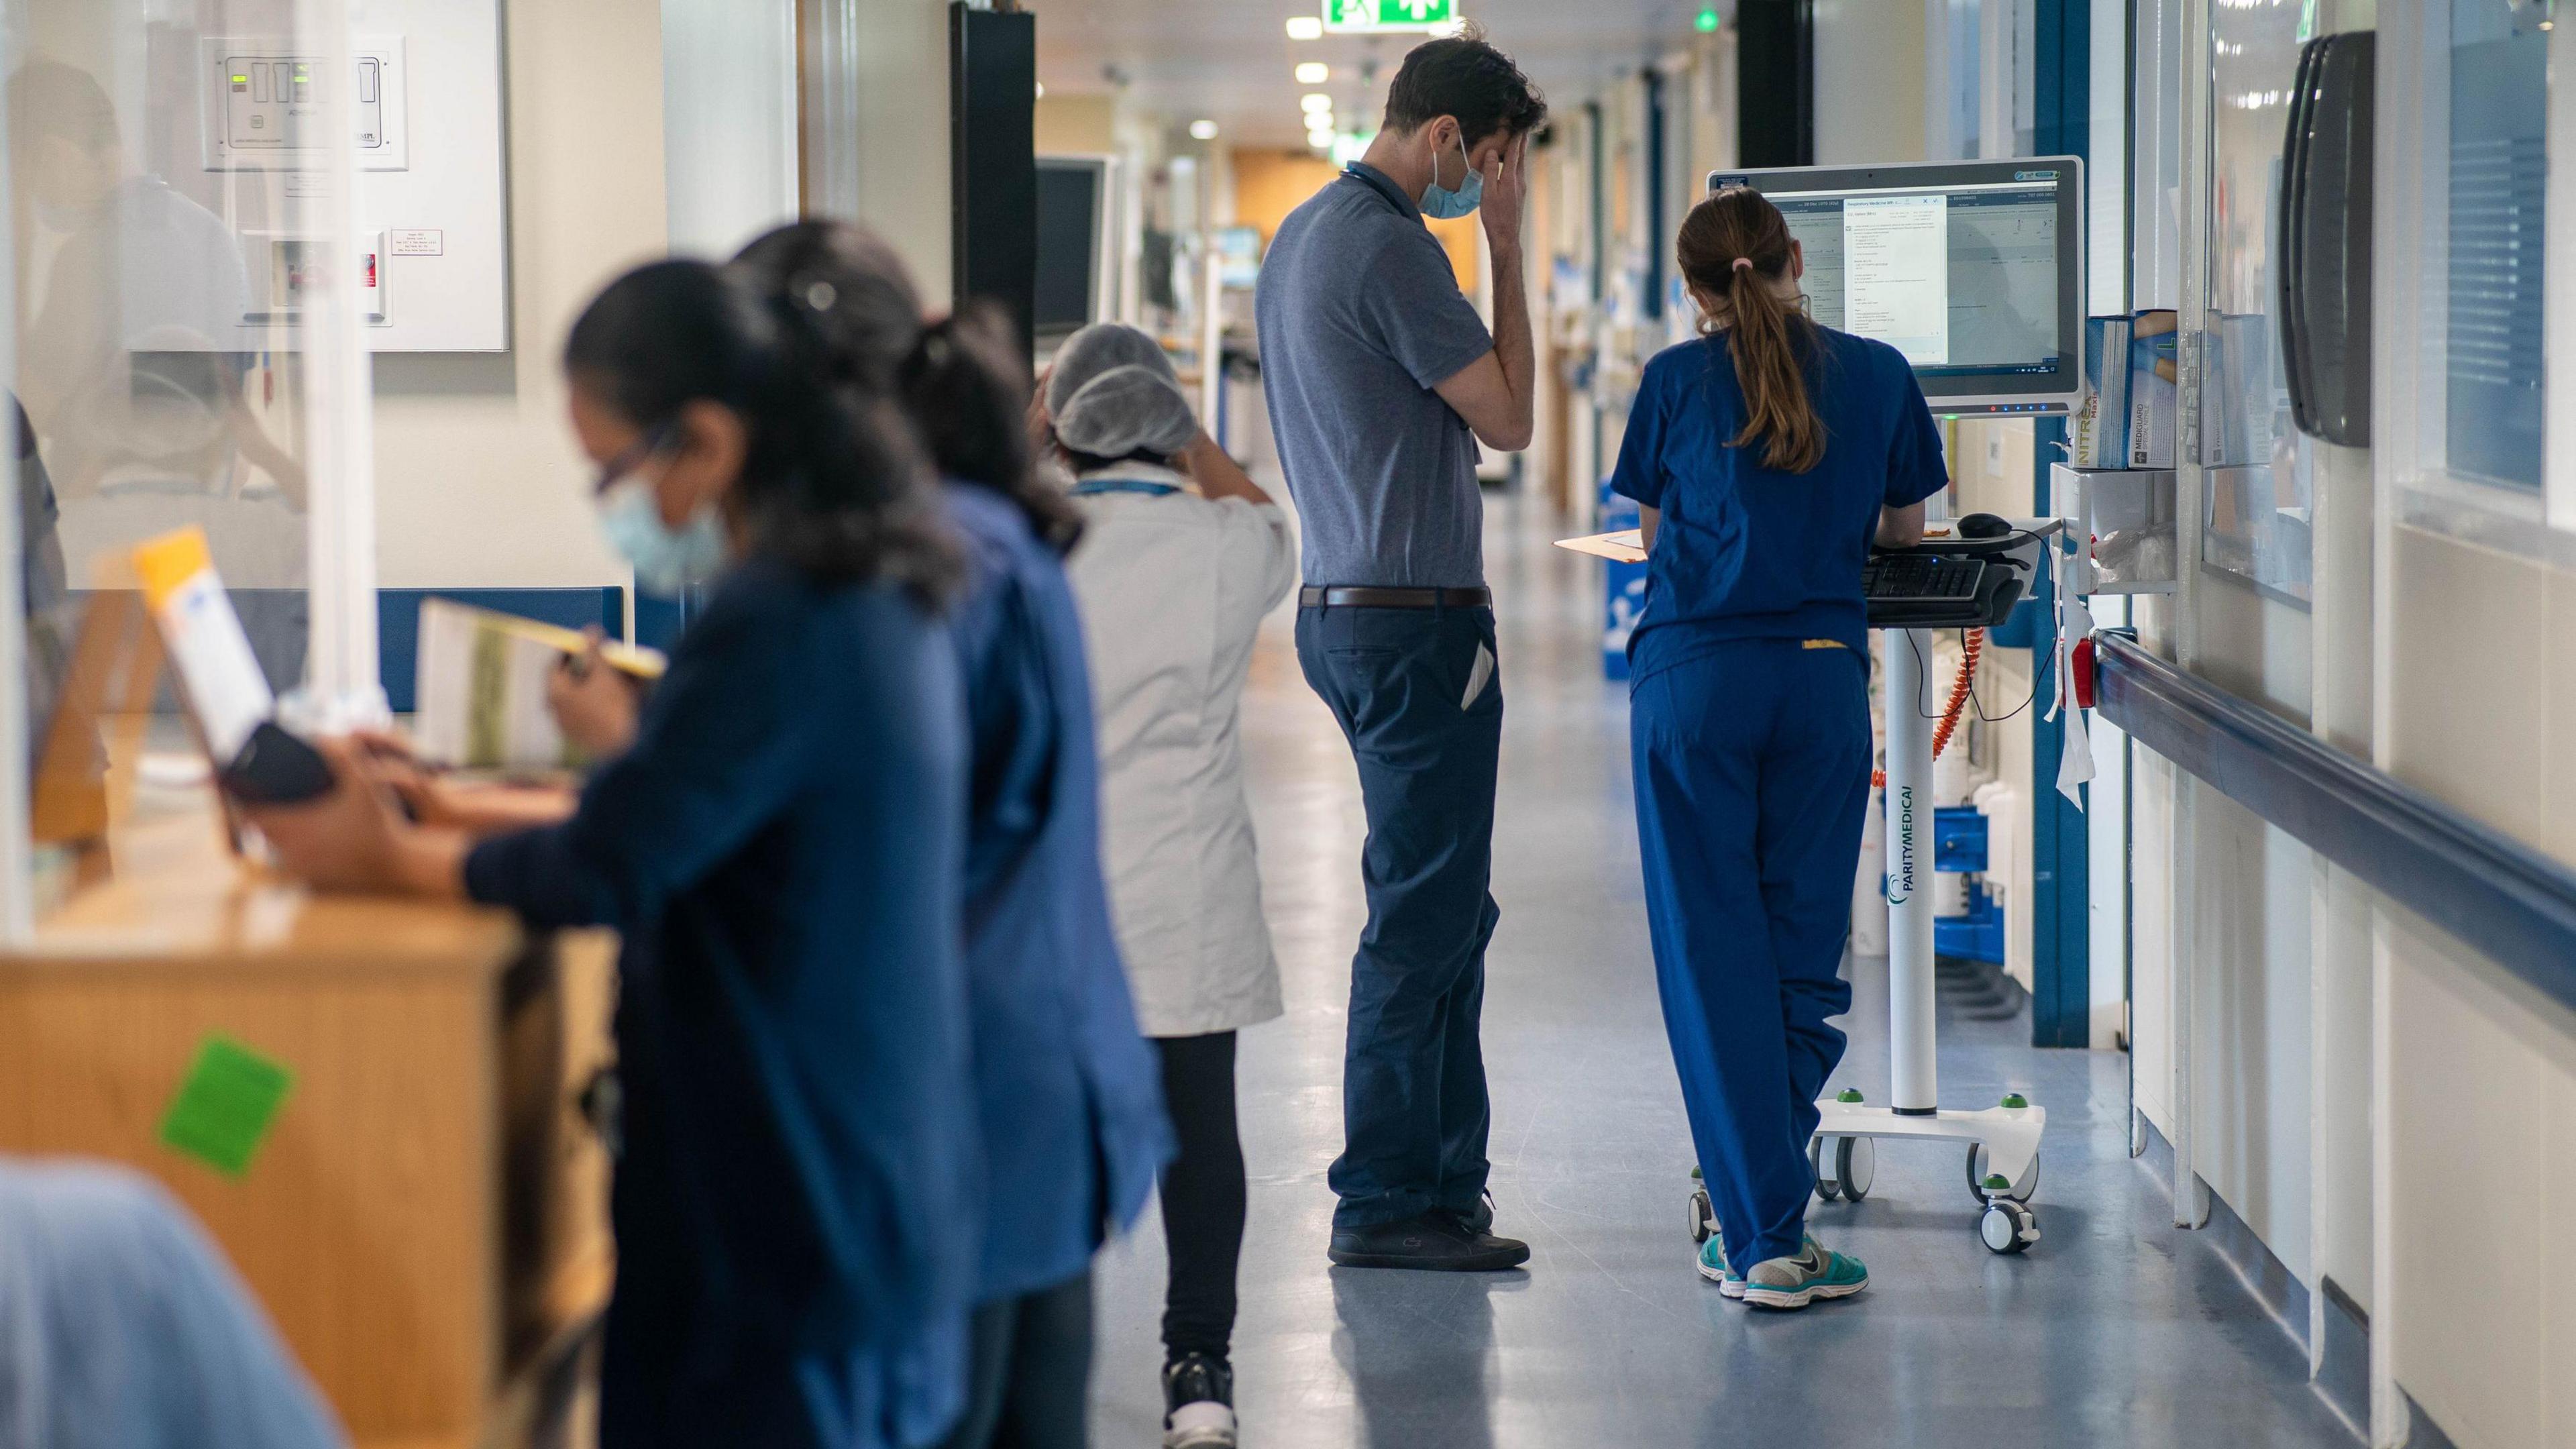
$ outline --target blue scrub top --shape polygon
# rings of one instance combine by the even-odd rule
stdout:
[[[610,1443],[910,1444],[938,1431],[962,1403],[962,1324],[973,1293],[981,1210],[965,974],[956,924],[965,846],[966,730],[955,648],[938,619],[888,585],[821,585],[781,562],[755,557],[719,582],[643,712],[635,745],[595,773],[568,823],[487,840],[466,861],[472,898],[513,908],[537,928],[610,924],[624,934],[616,1024],[624,1129],[611,1209],[620,1259],[601,1386]]]
[[[1817,349],[1804,368],[1810,397],[1828,436],[1823,458],[1810,472],[1793,475],[1762,464],[1763,445],[1733,447],[1747,409],[1724,333],[1666,348],[1645,367],[1611,482],[1612,489],[1662,513],[1649,563],[1646,603],[1629,645],[1633,679],[1688,661],[1724,641],[1752,638],[1831,638],[1857,650],[1866,648],[1863,572],[1881,508],[1916,504],[1948,484],[1942,441],[1911,368],[1894,347],[1816,326]]]
[[[1051,1288],[1083,1270],[1109,1230],[1140,1213],[1169,1145],[1157,1061],[1139,1033],[1114,933],[1099,853],[1101,833],[1093,710],[1077,607],[1059,558],[1033,534],[1017,504],[982,486],[954,482],[947,490],[950,518],[967,545],[970,585],[951,622],[967,691],[972,737],[965,929],[975,1062],[993,1212],[986,1228],[980,1288],[985,1301]]]

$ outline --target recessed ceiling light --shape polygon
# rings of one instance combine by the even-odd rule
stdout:
[[[1294,76],[1298,83],[1308,85],[1322,85],[1330,79],[1330,67],[1322,62],[1302,62],[1295,67]]]
[[[1329,112],[1332,108],[1332,100],[1328,94],[1321,92],[1311,92],[1302,96],[1300,101],[1301,109],[1309,113]]]
[[[1305,41],[1317,40],[1323,37],[1324,29],[1320,16],[1301,15],[1288,18],[1286,22],[1286,33],[1290,39]]]
[[[1333,144],[1335,138],[1333,130],[1326,128],[1318,128],[1309,131],[1308,136],[1309,145],[1317,149],[1329,149]]]
[[[1219,133],[1218,123],[1211,119],[1198,119],[1189,124],[1188,131],[1192,138],[1201,141],[1207,141],[1215,139]]]

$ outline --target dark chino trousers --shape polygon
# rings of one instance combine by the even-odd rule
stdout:
[[[1367,1227],[1446,1207],[1482,1224],[1490,1112],[1479,1038],[1485,952],[1500,914],[1488,890],[1503,705],[1492,613],[1482,608],[1380,608],[1302,607],[1295,634],[1304,677],[1334,713],[1355,755],[1368,829],[1361,865],[1369,915],[1354,959],[1344,1075],[1345,1148],[1327,1177],[1337,1196],[1335,1227]]]

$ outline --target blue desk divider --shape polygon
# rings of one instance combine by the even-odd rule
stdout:
[[[390,709],[403,714],[415,708],[419,615],[422,601],[434,596],[575,629],[598,626],[612,639],[624,639],[625,590],[617,586],[539,588],[388,589],[380,591],[378,610],[380,673]],[[273,691],[282,694],[303,682],[309,627],[307,594],[300,588],[235,588],[226,590]],[[680,601],[638,595],[638,616],[641,641],[668,650],[686,619],[686,611]],[[178,706],[165,680],[154,701],[155,711],[172,712]],[[89,590],[76,590],[69,596],[73,608],[85,607]]]
[[[636,643],[669,652],[676,644],[688,621],[703,604],[702,592],[694,589],[679,597],[664,596],[638,590],[635,601]]]

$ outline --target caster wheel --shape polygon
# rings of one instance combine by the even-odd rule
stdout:
[[[1983,1204],[1996,1194],[1985,1185],[1988,1174],[1986,1149],[1982,1143],[1970,1145],[1966,1160],[1966,1178],[1974,1200]],[[2039,1156],[2035,1152],[2023,1176],[2001,1195],[2017,1202],[2027,1203],[2034,1195],[2039,1177]]]
[[[1835,1155],[1835,1176],[1845,1200],[1856,1203],[1866,1198],[1874,1180],[1874,1140],[1866,1137],[1845,1137],[1839,1139]]]
[[[1704,1189],[1694,1189],[1690,1198],[1690,1233],[1695,1244],[1704,1244],[1717,1232],[1717,1223],[1710,1198]]]
[[[1990,1202],[1980,1220],[1979,1235],[1984,1245],[1995,1254],[2014,1254],[2024,1252],[2041,1237],[2031,1210],[2013,1199],[1998,1197]]]
[[[1843,1195],[1843,1185],[1835,1170],[1839,1164],[1827,1155],[1825,1148],[1826,1138],[1819,1137],[1811,1140],[1808,1153],[1816,1181],[1815,1193],[1823,1201],[1835,1201]]]

